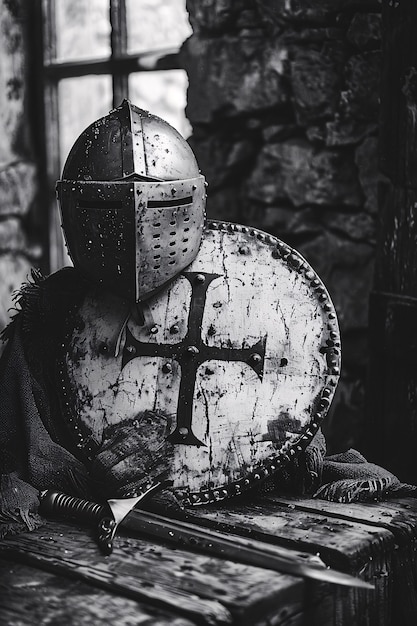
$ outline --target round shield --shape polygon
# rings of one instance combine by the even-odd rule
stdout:
[[[139,466],[152,478],[162,473],[172,480],[175,493],[187,504],[205,504],[239,494],[255,485],[257,481],[278,470],[309,443],[317,430],[332,400],[340,373],[340,336],[335,311],[324,285],[302,256],[281,241],[261,231],[234,224],[208,222],[198,255],[191,265],[157,295],[146,301],[139,312],[130,310],[127,303],[97,289],[88,294],[79,311],[75,326],[67,344],[61,370],[68,424],[76,435],[79,447],[93,459],[110,435],[124,426],[138,430],[145,445],[138,454],[128,454],[125,447],[119,446],[124,464]]]

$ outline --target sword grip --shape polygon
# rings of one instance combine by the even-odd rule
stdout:
[[[107,508],[102,505],[58,492],[49,490],[41,492],[40,500],[41,504],[40,513],[70,516],[88,523],[99,522],[105,514]]]
[[[87,523],[94,526],[97,525],[97,541],[101,550],[105,555],[109,555],[112,551],[113,545],[113,540],[116,528],[116,524],[112,514],[108,507],[92,502],[62,493],[47,490],[40,493],[40,512],[43,514],[53,514],[61,516],[68,516]]]

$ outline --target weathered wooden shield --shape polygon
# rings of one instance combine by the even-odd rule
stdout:
[[[108,434],[126,424],[137,428],[147,443],[145,452],[130,456],[121,445],[124,463],[140,463],[145,454],[150,476],[163,469],[172,480],[175,493],[191,504],[208,503],[238,494],[250,488],[260,479],[277,470],[306,446],[315,433],[331,402],[339,376],[340,360],[340,340],[336,315],[327,291],[314,271],[298,253],[277,239],[263,232],[238,225],[211,223],[207,226],[198,256],[186,270],[143,307],[143,319],[130,312],[126,303],[107,293],[91,292],[83,303],[63,360],[62,375],[69,424],[77,435],[80,448],[93,458]]]

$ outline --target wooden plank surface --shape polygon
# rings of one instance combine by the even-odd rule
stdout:
[[[152,542],[125,536],[117,538],[117,546],[110,558],[101,556],[85,529],[54,522],[45,528],[3,541],[0,554],[14,561],[20,560],[46,570],[80,580],[118,595],[159,607],[200,624],[254,624],[273,613],[275,619],[284,607],[287,615],[301,615],[305,583],[300,579],[269,571],[169,548]]]
[[[23,564],[0,560],[0,622],[3,626],[60,625],[83,626],[87,624],[91,626],[102,624],[116,624],[120,626],[194,626],[195,622],[158,608],[97,589],[79,580],[73,580]]]
[[[86,619],[77,607],[77,624],[110,623],[99,619],[107,596],[112,598],[108,614],[117,613],[120,601],[126,602],[126,613],[121,612],[121,624],[235,624],[241,626],[297,626],[302,624],[310,626],[397,626],[415,626],[417,619],[415,598],[417,501],[410,498],[380,503],[343,505],[310,499],[269,496],[251,503],[236,501],[227,505],[193,510],[191,517],[202,525],[212,526],[299,551],[318,553],[327,564],[352,574],[359,575],[375,584],[375,592],[307,581],[270,571],[174,548],[124,532],[116,539],[115,550],[109,558],[101,556],[85,528],[54,522],[37,531],[3,541],[0,545],[1,555],[9,561],[6,567],[15,568],[2,584],[1,591],[7,590],[6,600],[1,601],[0,608],[9,615],[14,603],[21,609],[21,589],[27,588],[30,577],[19,563],[46,570],[32,578],[32,585],[51,585],[51,592],[44,597],[48,614],[54,615],[66,584],[69,592],[63,601],[63,611],[71,611],[71,590],[74,590],[74,607],[81,592],[90,598],[88,611],[94,617]],[[35,613],[41,610],[41,595],[32,598]]]
[[[363,601],[363,597],[353,589],[343,596],[338,588],[333,596],[333,620],[328,624],[397,624],[413,626],[417,623],[417,560],[416,551],[417,517],[417,500],[413,498],[394,499],[382,502],[342,504],[307,498],[288,498],[270,495],[249,506],[236,505],[199,512],[203,523],[222,528],[232,525],[234,532],[281,545],[294,546],[301,550],[320,553],[321,558],[329,565],[352,574],[360,574],[367,580],[375,582],[375,592]]]
[[[296,508],[294,502],[290,505],[266,498],[250,504],[234,504],[209,510],[199,509],[197,513],[202,523],[224,529],[231,526],[234,532],[279,545],[296,548],[313,554],[317,552],[327,565],[354,575],[359,575],[375,585],[375,592],[366,593],[360,590],[337,587],[333,587],[329,593],[320,593],[316,588],[314,623],[334,625],[357,626],[364,624],[389,625],[392,612],[392,559],[396,544],[395,538],[390,530],[343,517],[343,505],[340,505],[341,518],[331,517],[319,510],[306,511]],[[294,499],[302,504],[307,503],[306,499]]]

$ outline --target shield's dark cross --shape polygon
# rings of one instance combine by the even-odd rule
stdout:
[[[181,369],[181,377],[177,410],[177,423],[174,431],[169,435],[168,440],[173,443],[177,443],[200,446],[205,444],[198,439],[192,431],[192,412],[197,370],[202,363],[209,360],[234,361],[241,361],[250,365],[262,381],[265,353],[266,335],[251,347],[239,349],[228,347],[221,347],[209,346],[204,343],[201,336],[201,329],[208,287],[211,282],[221,275],[216,274],[189,272],[182,273],[191,284],[192,290],[187,332],[184,338],[179,343],[170,344],[147,343],[136,340],[126,327],[126,340],[123,351],[122,362],[122,368],[132,359],[141,356],[153,356],[176,360],[179,364]]]

